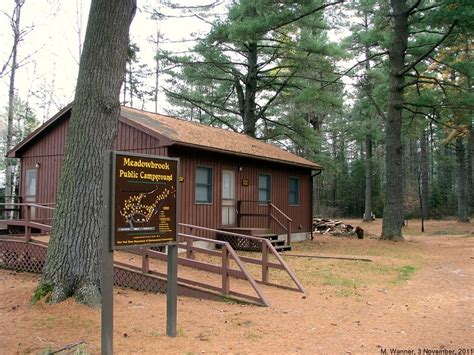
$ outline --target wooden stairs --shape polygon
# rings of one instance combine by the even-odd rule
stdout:
[[[286,240],[280,239],[278,235],[265,228],[257,228],[235,227],[222,227],[224,228],[219,228],[219,230],[262,238],[270,240],[270,242],[278,252],[291,251],[291,246],[286,244]],[[261,251],[261,245],[252,240],[241,237],[218,234],[217,237],[218,240],[227,241],[235,250],[248,251]]]

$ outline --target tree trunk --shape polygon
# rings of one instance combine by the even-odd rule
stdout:
[[[470,199],[470,208],[469,215],[474,212],[474,128],[472,119],[474,112],[474,110],[471,109],[468,115],[471,119],[469,123],[468,151],[468,166],[467,170],[468,176],[467,180],[468,182],[468,187]],[[468,89],[472,92],[472,88],[470,76],[467,79],[467,85]]]
[[[160,60],[157,54],[155,54],[155,82],[154,95],[155,109],[155,113],[158,113],[158,107],[159,89],[159,85],[160,65]],[[155,53],[159,53],[158,52],[160,48],[160,31],[157,27],[155,45],[156,45],[155,49]]]
[[[404,75],[402,74],[405,64],[405,55],[408,39],[408,12],[406,6],[406,0],[391,0],[391,4],[394,21],[394,35],[389,50],[389,89],[387,119],[385,130],[386,150],[386,176],[385,199],[382,233],[381,238],[392,240],[403,240],[402,229],[404,216],[403,205],[403,188],[402,155],[401,126],[402,120]]]
[[[92,306],[100,306],[100,274],[102,215],[102,188],[104,151],[111,148],[116,132],[120,107],[119,100],[120,88],[124,75],[129,35],[129,27],[135,12],[136,0],[115,1],[111,0],[93,0],[91,5],[72,112],[67,139],[54,219],[46,262],[39,290],[51,289],[51,300],[54,304],[72,296],[79,302]]]
[[[366,142],[365,146],[366,150],[366,175],[365,182],[366,180],[365,189],[365,210],[364,214],[363,221],[372,221],[372,202],[373,198],[372,194],[373,186],[372,188],[373,183],[372,174],[372,140],[370,135],[366,135]]]
[[[247,59],[248,67],[248,71],[246,83],[245,88],[245,95],[243,113],[243,123],[244,131],[243,133],[252,137],[256,137],[256,101],[257,79],[257,42],[252,42],[248,44]]]
[[[428,219],[430,217],[429,196],[429,168],[428,145],[427,134],[424,129],[421,134],[420,145],[420,168],[421,182],[420,180],[421,188],[421,203],[423,207],[422,214],[424,219]]]
[[[469,222],[468,203],[468,199],[466,185],[467,176],[466,167],[465,150],[462,136],[461,137],[456,138],[456,172],[457,198],[458,220],[460,222]]]
[[[365,202],[363,221],[367,222],[372,220],[373,198],[372,194],[373,188],[372,156],[372,139],[371,135],[372,125],[371,120],[372,118],[369,112],[369,132],[366,136],[365,143],[366,174],[365,181],[365,195],[364,204]],[[365,55],[365,66],[366,74],[367,78],[370,68],[370,48],[366,44],[364,53]],[[367,31],[369,30],[369,25],[368,14],[364,9],[364,30]],[[367,79],[367,86],[366,90],[370,96],[372,92],[372,88],[369,79]]]
[[[313,216],[321,216],[321,202],[322,204],[321,197],[321,181],[322,177],[318,173],[313,179],[313,195],[312,204]],[[307,119],[308,123],[313,127],[314,133],[317,137],[321,137],[321,131],[322,119],[317,115],[312,112],[307,112]],[[319,154],[320,152],[318,148],[315,152],[315,154]]]
[[[472,121],[469,127],[468,150],[468,183],[470,195],[470,213],[474,213],[474,129]]]
[[[17,52],[20,39],[20,27],[21,9],[24,3],[24,0],[15,0],[15,8],[12,20],[13,39],[12,60],[10,76],[9,91],[8,116],[7,128],[6,147],[6,153],[12,148],[14,108],[15,104],[15,78],[17,66]],[[14,166],[12,158],[6,157],[5,162],[6,167],[5,174],[5,203],[14,203],[14,185],[13,181],[14,173]],[[7,213],[8,218],[13,218],[13,214],[10,212]]]

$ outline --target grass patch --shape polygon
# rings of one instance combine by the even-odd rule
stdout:
[[[397,279],[392,282],[396,285],[402,283],[409,280],[415,272],[416,271],[416,267],[410,265],[406,265],[400,268],[399,267],[399,271]]]
[[[150,331],[149,334],[151,337],[161,337],[162,335],[163,334],[159,331]]]
[[[53,347],[51,345],[47,345],[49,346],[45,349],[41,350],[40,355],[51,355],[55,353]]]
[[[252,341],[256,341],[260,339],[261,337],[262,336],[258,334],[251,331],[246,331],[244,334],[245,338],[246,338]]]
[[[48,302],[53,288],[51,284],[49,284],[41,282],[39,286],[36,289],[32,298],[31,303],[35,304],[42,299],[46,297],[46,302]]]
[[[207,330],[198,334],[195,338],[200,341],[210,341],[213,336],[214,336],[214,333],[212,329],[208,329],[210,330]]]
[[[186,331],[183,329],[185,328],[179,327],[178,327],[176,336],[177,335],[179,337],[185,337],[186,335]]]
[[[354,278],[348,278],[344,276],[340,275],[336,275],[329,270],[325,270],[321,275],[323,279],[322,283],[326,286],[332,286],[335,290],[335,294],[340,297],[345,297],[360,296],[360,292],[357,290],[360,286],[364,285],[364,281],[360,279]]]
[[[238,299],[228,295],[219,295],[220,300],[226,303],[232,304],[249,305],[255,305],[255,304],[250,302]]]

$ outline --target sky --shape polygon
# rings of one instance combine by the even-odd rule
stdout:
[[[15,87],[17,96],[28,103],[35,113],[40,123],[44,122],[73,100],[80,57],[79,50],[85,35],[90,4],[90,0],[25,0],[21,14],[21,31],[27,31],[18,48],[18,59],[20,66],[16,73]],[[150,10],[161,9],[168,15],[179,15],[176,11],[171,13],[159,4],[163,0],[138,0],[138,8],[130,29],[130,39],[140,47],[139,62],[148,64],[152,69],[154,64],[155,45],[150,42],[150,38],[156,35],[158,29],[164,37],[160,48],[182,52],[191,47],[195,42],[189,41],[193,36],[202,37],[209,30],[212,17],[201,19],[194,17],[179,18],[174,16],[158,21],[151,19]],[[10,22],[16,0],[0,0],[0,69],[5,64],[12,48],[13,38]],[[8,96],[10,74],[0,77],[0,138],[5,136]],[[159,94],[158,112],[165,113],[169,105],[162,90]],[[196,5],[209,3],[213,0],[175,0],[176,3]],[[150,101],[145,105],[144,110],[154,111],[154,102]],[[225,4],[215,10],[223,14]],[[330,38],[334,40],[342,34],[330,34]],[[148,81],[150,86],[154,86],[154,78],[150,77]],[[2,184],[3,173],[0,172],[0,187]]]
[[[78,70],[79,54],[79,44],[84,38],[90,4],[90,0],[26,0],[22,10],[20,27],[28,31],[20,45],[18,55],[21,65],[16,74],[16,85],[17,93],[21,99],[27,100],[36,113],[41,123],[73,100]],[[138,0],[138,9],[130,29],[131,39],[140,46],[139,61],[152,64],[154,55],[154,45],[150,43],[149,38],[155,35],[158,28],[170,42],[190,38],[192,31],[206,31],[207,25],[196,18],[179,19],[175,18],[157,21],[150,19],[148,9],[159,6],[159,0]],[[9,19],[14,9],[14,0],[1,0],[0,5],[0,67],[5,63],[10,53],[13,40]],[[9,74],[0,79],[0,114],[5,114],[8,103]],[[185,50],[192,42],[183,43],[163,43],[164,48]],[[167,105],[164,95],[160,95],[159,110],[164,111]],[[149,110],[154,109],[154,104],[149,102]]]
[[[79,65],[79,48],[83,41],[86,29],[90,4],[90,0],[25,0],[21,13],[20,29],[26,33],[18,48],[18,61],[20,66],[15,75],[15,91],[17,96],[28,103],[35,113],[40,125],[73,100]],[[141,63],[147,63],[153,66],[156,47],[150,42],[150,37],[155,36],[158,29],[165,36],[162,45],[164,49],[184,51],[194,43],[179,41],[190,38],[192,33],[205,33],[210,25],[196,18],[173,18],[157,21],[151,19],[150,10],[160,8],[160,0],[138,0],[138,8],[130,29],[131,40],[139,45],[140,51],[138,56]],[[15,5],[15,0],[0,0],[0,69],[6,63],[11,52],[13,37],[10,21]],[[6,132],[10,73],[0,79],[0,144]],[[160,94],[158,112],[165,112],[168,105],[164,94]],[[183,4],[187,2],[194,5],[208,2],[204,0],[179,0]],[[144,108],[153,112],[155,103],[150,101]],[[4,172],[0,169],[0,186],[4,185]],[[154,85],[154,78],[149,78],[150,85]]]

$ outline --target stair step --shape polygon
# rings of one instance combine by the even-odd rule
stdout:
[[[288,245],[284,244],[285,245],[279,245],[275,246],[275,249],[279,252],[287,251],[291,251],[292,249],[292,247]]]
[[[276,246],[280,246],[285,245],[286,241],[285,243],[285,240],[270,240],[270,242],[274,247]]]
[[[267,234],[258,234],[254,236],[258,237],[263,238],[271,240],[276,240],[278,239],[278,235],[276,234],[271,233]]]

